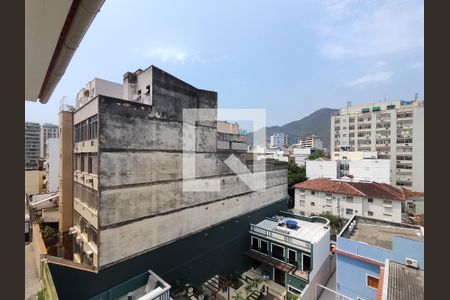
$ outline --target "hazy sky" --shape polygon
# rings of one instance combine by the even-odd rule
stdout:
[[[412,100],[417,91],[423,98],[424,90],[424,0],[327,0],[245,0],[174,0],[170,1],[152,0],[133,1],[106,0],[74,56],[64,76],[47,104],[26,102],[26,121],[57,123],[60,99],[66,95],[65,103],[74,105],[76,93],[89,81],[95,77],[122,83],[123,73],[154,65],[199,88],[217,91],[219,108],[266,108],[268,125],[280,125],[302,118],[322,107],[341,108],[346,102],[361,103],[386,98]]]

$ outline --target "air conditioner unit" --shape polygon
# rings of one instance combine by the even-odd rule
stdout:
[[[70,227],[69,230],[69,234],[71,235],[76,233],[77,232],[75,228],[74,227]]]
[[[82,242],[83,241],[81,236],[77,236],[76,238],[76,242],[77,244],[81,244]]]
[[[410,258],[406,258],[405,260],[405,264],[408,266],[416,268],[418,267],[418,263],[417,260],[412,259]]]
[[[85,250],[85,252],[89,259],[93,259],[93,251],[91,250]]]

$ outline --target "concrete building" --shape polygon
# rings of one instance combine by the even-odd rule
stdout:
[[[353,161],[365,159],[377,159],[379,154],[375,151],[333,151],[331,155],[331,159],[334,160],[344,160]]]
[[[240,134],[239,125],[238,123],[231,123],[226,121],[222,121],[218,120],[217,123],[217,132],[222,133],[234,134],[236,135]]]
[[[308,179],[324,178],[335,179],[341,178],[338,173],[339,169],[339,161],[335,161],[319,159],[314,160],[305,160],[306,171],[306,175]]]
[[[25,173],[25,192],[30,195],[40,194],[46,192],[46,182],[45,184],[46,176],[46,171],[40,170],[26,170]]]
[[[117,98],[122,98],[123,94],[123,85],[118,83],[113,82],[98,78],[94,78],[94,79],[87,83],[85,87],[78,92],[76,98],[76,107],[79,108],[83,106],[90,101],[99,95],[107,96]]]
[[[296,164],[299,166],[305,166],[307,160],[310,155],[319,151],[319,149],[313,148],[300,148],[294,147],[292,152],[291,156]]]
[[[348,162],[349,168],[348,173],[352,176],[355,181],[373,181],[392,185],[391,174],[391,164],[390,160],[386,159],[361,159],[363,160],[350,161]]]
[[[275,217],[267,218],[257,224],[250,224],[250,251],[248,254],[253,260],[253,266],[262,276],[266,276],[286,289],[289,294],[294,295],[301,295],[310,283],[314,282],[317,275],[323,264],[328,261],[330,252],[330,229],[328,220],[320,217],[304,217],[287,213],[281,213]]]
[[[405,203],[409,196],[410,190],[393,187],[385,183],[346,181],[321,178],[308,180],[295,185],[295,210],[302,214],[308,215],[313,214],[319,214],[323,212],[328,212],[348,219],[354,215],[400,223],[402,220]]]
[[[349,151],[369,151],[378,153],[378,158],[391,160],[391,170],[396,170],[394,176],[396,186],[403,186],[419,192],[424,192],[424,101],[414,101],[388,100],[390,101],[377,102],[360,105],[350,105],[343,109],[335,116],[331,117],[331,156],[334,157],[334,152]]]
[[[337,237],[337,245],[333,250],[336,254],[336,291],[341,294],[352,299],[365,299],[369,300],[382,299],[383,281],[386,276],[390,277],[386,270],[390,273],[390,266],[386,264],[386,260],[407,265],[424,271],[424,233],[422,227],[376,220],[357,216],[353,216]],[[406,283],[406,278],[401,278],[402,284]],[[411,298],[388,298],[392,299],[413,299]]]
[[[39,168],[40,150],[40,134],[41,128],[39,123],[25,122],[25,170],[36,170]]]
[[[46,158],[44,166],[46,173],[46,178],[45,182],[46,184],[47,193],[57,192],[59,189],[60,180],[59,179],[59,164],[60,160],[59,149],[59,138],[48,138],[46,142]]]
[[[96,271],[106,268],[218,224],[277,203],[287,196],[286,166],[269,168],[266,174],[267,185],[265,190],[252,191],[222,162],[232,153],[245,163],[246,147],[241,150],[238,142],[230,141],[231,148],[222,147],[215,122],[200,122],[196,129],[197,140],[196,151],[196,173],[198,177],[219,179],[221,183],[221,192],[183,192],[182,187],[183,146],[182,135],[183,108],[217,108],[217,96],[215,92],[198,89],[151,65],[148,69],[124,74],[124,94],[128,100],[117,99],[100,95],[78,109],[73,115],[75,139],[74,154],[74,218],[72,230],[74,234],[74,262],[91,265]]]
[[[46,159],[47,155],[47,140],[51,138],[57,138],[59,137],[58,126],[53,124],[48,123],[44,123],[41,127],[40,142],[40,158],[45,159]]]
[[[289,143],[288,136],[288,134],[284,133],[276,133],[270,136],[270,148],[280,148],[287,147]]]
[[[317,136],[315,135],[309,135],[299,140],[298,144],[299,148],[314,148],[320,150],[324,149],[323,148],[323,143],[321,139],[317,138]]]

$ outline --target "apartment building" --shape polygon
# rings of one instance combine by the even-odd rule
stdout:
[[[39,169],[40,149],[40,141],[41,127],[39,123],[25,122],[25,170],[35,170]]]
[[[328,260],[330,252],[330,231],[329,220],[319,217],[304,217],[284,212],[280,212],[279,214],[273,217],[267,218],[259,223],[250,225],[250,249],[248,256],[252,258],[253,262],[252,266],[261,276],[265,276],[285,288],[288,294],[293,296],[303,295],[304,291],[315,279],[322,267]],[[312,284],[312,289],[314,289],[314,284]],[[319,282],[323,284],[326,282]]]
[[[348,219],[354,215],[389,221],[398,223],[402,223],[402,211],[405,211],[405,203],[411,192],[404,188],[397,188],[384,183],[357,181],[336,180],[321,178],[308,180],[295,185],[295,210],[304,215],[317,214],[324,212],[328,212]]]
[[[309,135],[299,140],[298,144],[300,148],[314,148],[320,150],[324,149],[323,148],[323,143],[321,139],[320,139],[315,135]]]
[[[281,148],[286,147],[289,145],[288,134],[284,133],[276,133],[270,136],[270,148]]]
[[[338,114],[331,118],[331,155],[334,156],[334,152],[349,151],[369,151],[378,153],[378,158],[385,159],[390,159],[393,179],[397,187],[404,187],[420,192],[424,192],[424,101],[416,101],[390,100],[381,102],[375,102],[362,105],[350,105],[340,110]]]
[[[46,179],[45,181],[46,185],[47,193],[57,192],[59,189],[60,180],[59,179],[59,164],[60,160],[59,153],[59,138],[48,138],[46,141],[46,155],[45,159],[44,168],[46,172]]]
[[[58,125],[48,123],[44,123],[41,127],[40,142],[40,156],[42,159],[46,159],[47,155],[47,140],[51,138],[59,138]]]
[[[122,98],[123,94],[123,85],[121,84],[102,79],[98,78],[94,78],[94,79],[87,83],[84,88],[83,88],[77,93],[76,100],[76,108],[80,108],[95,98],[99,95],[107,96],[117,98]]]
[[[90,266],[93,271],[103,275],[98,277],[99,286],[85,291],[76,291],[61,282],[63,294],[71,292],[95,295],[107,284],[114,285],[123,280],[124,274],[135,275],[153,265],[171,281],[183,274],[190,274],[194,271],[184,264],[197,262],[202,266],[195,269],[193,281],[206,280],[221,270],[242,268],[246,263],[236,252],[247,246],[248,225],[251,220],[259,220],[264,216],[287,206],[287,164],[258,162],[266,166],[266,187],[252,191],[223,161],[233,154],[250,169],[257,171],[257,162],[245,162],[247,148],[243,142],[233,140],[233,135],[223,138],[224,133],[218,133],[215,121],[201,121],[195,126],[196,138],[196,178],[219,180],[220,192],[183,192],[183,108],[217,108],[217,93],[196,88],[155,67],[124,74],[124,100],[100,95],[73,112],[74,144],[73,199],[73,224],[69,230],[73,238],[73,258],[76,263]],[[226,257],[227,266],[220,259],[214,263],[201,263],[211,256]],[[52,266],[64,279],[70,271]],[[209,239],[220,238],[221,248]],[[136,260],[146,260],[148,265],[136,264]],[[179,248],[193,250],[180,254]],[[81,281],[91,278],[87,275]]]
[[[405,265],[408,267],[424,271],[424,232],[422,227],[403,224],[399,224],[357,216],[353,216],[345,226],[337,238],[337,243],[333,251],[336,255],[336,292],[351,299],[368,300],[383,299],[383,290],[387,287],[392,265],[389,265],[393,262]],[[386,299],[420,299],[418,298],[400,297],[402,293],[416,285],[416,281],[408,282],[406,276],[397,280],[397,297],[390,297]],[[396,277],[406,274],[407,269],[403,269],[403,274],[398,273]],[[409,294],[417,294],[424,291],[420,289]],[[408,283],[408,287],[404,287],[405,283]]]

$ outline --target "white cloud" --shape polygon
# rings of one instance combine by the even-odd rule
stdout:
[[[174,48],[156,48],[143,53],[146,55],[160,60],[164,62],[169,61],[173,61],[177,62],[182,63],[186,62],[191,56],[186,51]]]
[[[356,79],[348,82],[347,81],[346,86],[350,87],[361,86],[371,84],[375,84],[384,82],[388,81],[392,78],[393,74],[394,73],[390,72],[385,71],[383,72],[379,72],[371,74],[367,74]]]
[[[412,70],[413,69],[422,69],[424,68],[424,64],[421,62],[417,62],[411,65]]]
[[[328,15],[322,22],[318,29],[320,34],[319,51],[322,55],[330,58],[353,57],[382,56],[423,50],[424,44],[424,15],[423,0],[387,0],[374,2],[370,1],[353,1],[323,0],[324,7]]]

